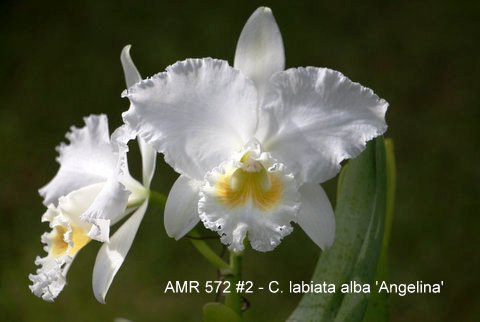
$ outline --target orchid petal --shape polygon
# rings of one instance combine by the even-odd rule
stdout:
[[[146,187],[150,187],[151,182],[155,171],[157,154],[150,144],[146,143],[142,138],[138,138],[138,142],[142,157],[142,167],[143,185]]]
[[[96,183],[98,184],[93,184],[74,191],[65,196],[59,198],[58,207],[57,207],[62,213],[66,214],[69,218],[75,225],[80,226],[85,229],[90,227],[90,224],[84,222],[81,218],[82,214],[85,213],[92,204],[103,189],[104,189],[105,183]]]
[[[134,179],[130,177],[128,164],[127,153],[129,151],[128,142],[131,140],[135,139],[136,135],[135,132],[125,125],[122,125],[113,132],[111,136],[111,140],[114,151],[117,157],[117,163],[113,175],[118,177],[122,180]]]
[[[39,190],[40,194],[44,197],[44,204],[48,205],[51,203],[57,205],[60,197],[80,188],[91,184],[105,181],[112,173],[115,168],[117,160],[113,152],[113,148],[110,142],[107,117],[104,115],[94,115],[84,118],[86,125],[80,129],[72,127],[70,132],[66,136],[71,144],[62,144],[56,148],[59,153],[57,160],[60,164],[60,168],[55,177],[45,186]]]
[[[388,104],[385,100],[381,99],[371,90],[353,82],[339,72],[323,68],[308,67],[289,70],[275,74],[271,79],[271,83],[265,98],[265,103],[260,112],[260,126],[256,137],[264,143],[264,148],[271,152],[273,156],[281,160],[292,170],[299,185],[305,182],[320,183],[330,179],[338,173],[341,160],[355,157],[364,149],[367,141],[384,133],[386,129],[385,115]]]
[[[121,55],[120,57],[124,73],[124,75],[127,87],[129,87],[140,81],[141,81],[141,76],[133,62],[131,58],[130,53],[131,45],[126,45],[122,50]]]
[[[110,232],[111,221],[117,221],[117,218],[123,215],[127,206],[128,199],[131,193],[125,189],[125,187],[115,178],[111,178],[104,186],[88,209],[81,216],[82,220],[93,224],[88,234],[90,238],[103,242],[108,241]]]
[[[138,142],[142,157],[142,166],[143,184],[147,187],[149,187],[154,173],[156,161],[156,151],[149,145],[143,140],[139,137]],[[123,48],[121,55],[121,61],[124,72],[125,79],[127,87],[131,87],[136,83],[141,81],[141,76],[133,62],[131,58],[130,53],[131,45],[128,45]]]
[[[189,179],[188,177],[182,175],[177,179],[169,193],[166,204],[164,214],[164,221],[167,234],[177,240],[181,238],[191,230],[199,221],[198,209],[199,191],[201,182]]]
[[[56,259],[49,256],[41,258],[38,255],[34,263],[41,268],[37,268],[36,274],[29,274],[29,278],[32,283],[29,287],[32,293],[46,301],[53,302],[66,285],[66,272],[67,268],[74,258],[67,256]]]
[[[165,154],[165,159],[176,171],[193,179],[201,180],[206,172],[226,159],[235,151],[240,149],[252,136],[256,123],[256,91],[253,83],[236,70],[232,68],[224,61],[207,58],[205,59],[189,59],[170,66],[167,71],[136,84],[122,94],[130,99],[131,107],[123,116],[126,124],[157,151]]]
[[[125,125],[122,125],[113,132],[111,141],[114,143],[119,156],[116,175],[119,177],[114,179],[119,181],[126,187],[128,191],[132,192],[128,201],[130,205],[131,203],[136,204],[144,200],[147,196],[147,189],[150,183],[142,185],[129,174],[127,152],[129,151],[128,142],[136,138],[136,134],[132,129]],[[141,147],[142,160],[145,166],[145,155],[151,158],[147,167],[148,177],[151,179],[155,165],[156,155],[151,151]],[[143,168],[144,178],[146,172],[145,168]]]
[[[93,272],[92,284],[95,297],[100,303],[105,303],[105,297],[111,284],[113,279],[123,263],[129,251],[141,222],[148,206],[148,201],[145,201],[113,235],[108,243],[104,243],[98,252]]]
[[[260,94],[262,94],[269,78],[276,72],[284,70],[285,62],[284,48],[281,34],[271,10],[266,7],[260,7],[251,15],[242,31],[238,41],[235,54],[234,67],[240,70],[244,74],[254,81]]]
[[[300,226],[306,233],[320,248],[324,250],[328,248],[333,244],[335,236],[335,219],[333,210],[330,202],[322,187],[317,184],[306,183],[300,188],[301,198],[301,206],[297,221]]]

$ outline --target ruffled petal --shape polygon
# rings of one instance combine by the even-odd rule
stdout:
[[[189,59],[170,66],[167,71],[135,85],[124,92],[123,96],[127,96],[131,102],[130,110],[123,114],[125,123],[157,151],[165,154],[165,160],[178,172],[200,181],[208,171],[230,156],[235,151],[241,148],[251,137],[256,125],[256,91],[253,83],[224,61],[208,59]]]
[[[66,256],[61,258],[45,257],[44,258],[36,257],[35,264],[41,267],[37,269],[36,274],[30,274],[29,278],[32,283],[29,287],[32,293],[46,301],[53,302],[66,285],[66,274],[67,268],[74,258]]]
[[[266,151],[271,152],[273,156],[286,164],[295,174],[295,178],[300,185],[305,182],[320,183],[330,179],[338,173],[341,160],[355,157],[365,148],[366,142],[386,131],[385,115],[388,104],[385,100],[381,99],[371,90],[353,82],[339,72],[323,68],[306,67],[306,68],[291,69],[276,74],[270,79],[271,83],[266,94],[265,103],[260,112],[260,125],[257,137],[263,144]]]
[[[55,177],[45,186],[39,190],[40,194],[44,197],[44,204],[48,205],[51,203],[57,205],[60,197],[80,188],[95,183],[105,181],[112,173],[116,167],[117,159],[113,152],[113,148],[110,141],[109,134],[107,117],[104,115],[92,116],[84,118],[86,126],[80,129],[72,127],[71,131],[65,136],[70,142],[70,144],[61,144],[57,149],[59,156],[57,160],[60,164],[60,168]]]
[[[69,268],[73,260],[77,254],[84,246],[90,242],[90,238],[87,235],[90,226],[79,219],[80,215],[88,206],[93,200],[101,188],[101,184],[95,184],[72,192],[66,196],[59,199],[59,206],[57,207],[52,204],[48,208],[46,212],[42,217],[42,222],[49,222],[51,231],[43,234],[41,238],[45,250],[48,254],[44,257],[36,257],[35,264],[39,267],[35,274],[30,274],[29,279],[34,283],[29,287],[35,295],[42,298],[47,301],[53,301],[63,289],[66,284],[66,276]]]
[[[177,179],[169,193],[166,204],[164,214],[164,221],[167,234],[177,240],[181,238],[191,230],[199,221],[198,209],[199,191],[201,185],[201,181],[192,180],[187,177],[182,175]]]
[[[92,226],[88,234],[90,238],[103,242],[108,241],[109,239],[111,221],[119,221],[116,219],[124,214],[127,206],[128,199],[131,193],[116,179],[113,178],[106,182],[103,188],[98,194],[93,202],[87,210],[82,214],[81,219],[92,224]]]
[[[115,168],[111,175],[109,179],[114,179],[118,181],[122,181],[125,185],[130,181],[135,181],[131,176],[129,172],[127,154],[129,150],[128,142],[136,138],[136,133],[132,129],[125,125],[122,125],[113,132],[111,136],[112,147],[117,161]]]
[[[300,226],[306,233],[320,248],[324,250],[332,246],[335,236],[335,219],[333,210],[329,200],[322,187],[317,184],[306,183],[300,188],[301,198],[301,207],[298,216],[298,223]]]
[[[50,223],[51,231],[45,233],[41,236],[41,240],[44,245],[44,249],[48,254],[44,257],[36,256],[35,265],[39,266],[35,274],[30,274],[29,278],[32,283],[29,287],[36,296],[40,297],[46,301],[52,302],[60,293],[66,284],[66,275],[69,265],[72,261],[73,257],[69,256],[67,250],[71,245],[71,241],[69,237],[72,233],[72,229],[68,218],[52,205],[50,205],[46,212],[42,217],[42,221]]]
[[[205,183],[201,188],[200,194],[199,209],[200,218],[203,222],[205,227],[219,233],[222,243],[229,245],[232,250],[238,252],[244,250],[244,240],[248,233],[248,239],[253,249],[264,252],[272,250],[279,245],[283,237],[292,232],[291,221],[295,222],[300,204],[300,198],[293,175],[287,171],[284,165],[260,157],[262,165],[266,172],[246,173],[236,176],[238,169],[236,162],[225,162],[207,174]],[[269,177],[269,182],[261,179]],[[257,175],[264,175],[264,177],[254,177]]]
[[[264,7],[260,7],[251,15],[243,29],[237,44],[234,63],[234,67],[238,69],[248,77],[254,81],[261,97],[268,80],[275,72],[284,70],[285,60],[283,41],[280,31],[270,8]]]
[[[123,263],[129,251],[148,206],[148,201],[145,201],[113,235],[108,243],[104,243],[98,253],[94,267],[92,283],[94,294],[97,300],[102,303],[105,303],[105,297],[112,282],[114,277]]]

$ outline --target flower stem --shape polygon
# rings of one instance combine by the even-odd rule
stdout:
[[[241,301],[242,297],[242,293],[237,293],[237,284],[241,279],[241,271],[242,257],[242,253],[236,253],[230,250],[230,267],[232,274],[226,276],[228,281],[230,282],[230,293],[226,294],[225,301],[225,305],[229,307],[234,311],[241,317],[242,310],[242,305]]]
[[[241,278],[241,273],[242,253],[236,253],[230,250],[230,263],[228,264],[210,248],[210,247],[204,240],[201,235],[196,229],[192,229],[189,234],[190,240],[193,245],[205,259],[218,269],[223,276],[225,276],[226,280],[230,282],[230,293],[226,294],[225,301],[225,305],[229,307],[241,317],[242,309],[242,293],[236,292],[237,284]],[[150,190],[149,195],[151,202],[156,204],[162,208],[164,208],[166,203],[166,196],[154,190]]]
[[[149,195],[150,200],[154,203],[155,203],[162,208],[164,208],[166,203],[166,199],[167,199],[165,195],[159,192],[152,190],[150,190]]]
[[[230,266],[215,253],[204,240],[198,238],[201,236],[195,228],[188,234],[192,237],[190,240],[195,248],[205,257],[205,259],[222,272],[222,274],[231,274],[231,270]]]

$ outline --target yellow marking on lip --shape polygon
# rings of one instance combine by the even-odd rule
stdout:
[[[67,228],[63,226],[55,226],[54,231],[51,247],[51,254],[56,257],[65,255],[69,246],[67,242],[64,241],[64,236],[67,231]],[[68,255],[73,256],[88,243],[91,239],[87,235],[84,230],[78,227],[72,226],[71,239],[73,243],[73,247],[68,251]]]
[[[272,209],[278,204],[282,197],[283,191],[283,187],[281,179],[276,174],[268,173],[265,169],[255,172],[249,172],[240,168],[221,176],[216,185],[216,194],[220,202],[232,208],[244,206],[251,199],[254,206],[263,211],[267,211]]]

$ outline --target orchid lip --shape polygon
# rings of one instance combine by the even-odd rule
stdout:
[[[91,241],[91,240],[83,229],[75,226],[71,226],[71,231],[69,231],[67,227],[61,226],[55,226],[52,238],[51,254],[56,257],[65,255],[74,256],[87,244]],[[66,241],[66,237],[68,237]]]
[[[283,187],[281,179],[275,174],[269,173],[265,168],[260,161],[252,160],[250,151],[243,155],[240,161],[242,167],[229,169],[224,175],[220,177],[215,187],[217,196],[219,202],[229,207],[233,208],[245,206],[250,201],[255,208],[263,211],[267,211],[273,209],[281,201],[283,192]]]

